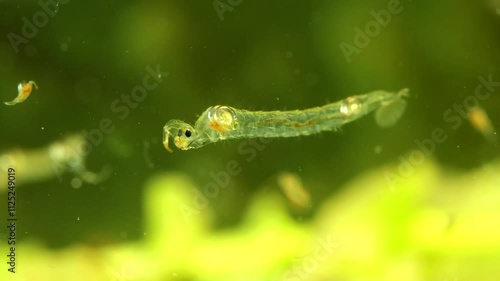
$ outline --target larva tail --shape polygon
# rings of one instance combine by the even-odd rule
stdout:
[[[409,89],[401,89],[398,93],[394,100],[381,107],[375,112],[375,116],[376,122],[379,126],[385,128],[390,127],[396,124],[403,114],[405,110],[406,106],[406,102],[402,97],[409,97]]]
[[[11,106],[12,106],[18,103],[18,102],[17,98],[13,100],[8,102],[4,102],[4,104]]]

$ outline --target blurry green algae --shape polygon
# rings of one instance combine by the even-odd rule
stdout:
[[[297,222],[289,214],[285,199],[276,191],[258,193],[253,199],[240,226],[227,230],[218,230],[213,227],[215,220],[210,202],[201,209],[195,201],[197,186],[188,176],[180,173],[168,173],[155,176],[148,181],[144,198],[145,220],[143,239],[134,243],[100,246],[77,245],[63,250],[50,250],[35,241],[26,241],[18,252],[23,262],[18,273],[12,275],[5,271],[0,272],[1,279],[14,280],[145,280],[411,280],[498,280],[500,273],[496,266],[500,263],[500,225],[495,223],[500,215],[499,162],[491,163],[478,170],[465,174],[443,170],[429,159],[416,168],[411,176],[403,177],[391,187],[384,176],[388,172],[397,173],[398,166],[384,166],[365,172],[342,187],[342,192],[325,200],[311,221]],[[186,216],[187,206],[197,211]],[[2,245],[0,250],[6,251],[6,245]]]

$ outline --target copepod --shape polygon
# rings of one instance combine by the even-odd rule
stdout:
[[[24,81],[18,84],[18,96],[13,100],[9,102],[4,102],[4,104],[9,105],[11,106],[24,101],[28,98],[34,86],[36,90],[38,88],[37,84],[33,81],[25,82]]]

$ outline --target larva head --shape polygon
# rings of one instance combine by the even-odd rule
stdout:
[[[191,148],[189,146],[192,142],[195,137],[196,133],[192,126],[186,123],[179,120],[171,120],[166,123],[163,129],[163,143],[166,149],[170,152],[173,150],[169,147],[169,140],[172,135],[173,137],[175,146],[182,150],[187,150]]]

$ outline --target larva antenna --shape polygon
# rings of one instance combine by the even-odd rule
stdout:
[[[171,154],[173,151],[169,146],[169,142],[170,134],[168,124],[166,124],[163,129],[163,144],[167,151],[169,151]]]

